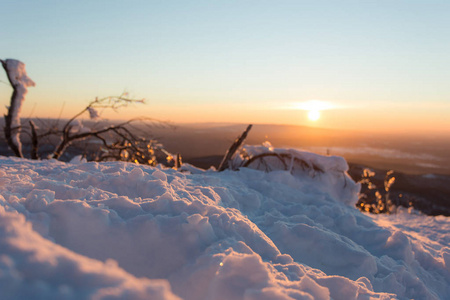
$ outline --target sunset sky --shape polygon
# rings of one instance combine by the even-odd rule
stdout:
[[[2,1],[0,24],[0,59],[14,58],[25,62],[29,76],[36,82],[36,87],[30,88],[23,109],[23,116],[56,117],[62,111],[62,117],[72,116],[94,98],[120,94],[126,90],[132,98],[146,98],[147,105],[127,108],[118,113],[102,112],[105,118],[127,118],[140,115],[176,122],[226,122],[291,124],[343,129],[384,130],[418,132],[450,132],[450,1],[381,0],[375,1],[268,1],[262,0],[216,1]],[[11,91],[3,70],[0,74],[0,104],[8,105]],[[308,118],[311,110],[319,112],[315,121]]]

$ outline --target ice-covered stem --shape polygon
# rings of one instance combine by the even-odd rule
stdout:
[[[262,163],[264,168],[266,172],[271,172],[271,166],[263,159],[268,157],[275,158],[282,164],[284,170],[289,171],[292,175],[294,166],[300,167],[304,171],[312,171],[311,177],[315,177],[315,174],[320,174],[326,172],[320,166],[314,163],[300,158],[293,155],[294,154],[286,153],[267,152],[251,156],[248,160],[243,163],[242,167],[248,167],[255,162]]]
[[[63,134],[69,131],[73,121],[82,115],[86,112],[89,112],[91,119],[99,117],[96,109],[101,108],[110,108],[116,110],[119,108],[124,107],[130,104],[137,103],[145,103],[145,99],[133,99],[126,97],[126,93],[119,96],[111,96],[103,98],[97,98],[89,103],[85,108],[71,118],[67,122],[63,128]]]
[[[60,143],[56,148],[52,156],[55,159],[59,159],[68,147],[74,142],[85,139],[90,138],[96,138],[100,140],[109,147],[112,147],[112,145],[108,145],[102,135],[111,132],[117,136],[122,138],[124,141],[128,142],[132,145],[136,141],[140,139],[127,129],[127,125],[130,125],[132,123],[140,121],[153,121],[149,118],[134,118],[122,123],[116,125],[112,125],[108,127],[102,129],[86,132],[74,134],[70,134],[70,126],[65,130],[63,132],[63,137]],[[134,148],[133,149],[134,145],[130,147],[135,151],[139,152],[142,149]],[[115,145],[114,148],[118,148]]]
[[[82,140],[87,138],[92,137],[100,138],[102,134],[112,131],[117,133],[117,129],[121,128],[135,120],[131,120],[124,123],[117,125],[113,125],[103,129],[94,131],[86,132],[78,134],[71,135],[70,132],[70,126],[69,126],[63,130],[63,136],[62,140],[55,150],[53,154],[52,158],[59,159],[69,145],[78,140]]]
[[[5,120],[4,134],[8,145],[17,157],[23,157],[22,146],[20,139],[20,128],[21,130],[20,116],[21,108],[27,92],[27,87],[35,86],[35,83],[26,75],[25,64],[17,60],[12,59],[0,60],[0,61],[7,74],[8,79],[13,89],[9,108],[8,109],[8,114],[4,116]]]
[[[182,165],[182,158],[180,154],[178,152],[175,157],[175,162],[174,169],[178,170]]]
[[[117,134],[116,130],[125,128],[126,125],[130,123],[141,119],[139,118],[133,119],[121,124],[95,131],[78,134],[71,134],[71,131],[73,124],[71,123],[86,112],[89,112],[90,118],[92,119],[100,117],[96,109],[101,108],[110,108],[116,110],[119,108],[135,103],[145,103],[143,99],[133,99],[126,97],[126,93],[119,96],[111,96],[103,98],[97,98],[89,103],[86,107],[66,122],[61,132],[62,136],[61,141],[55,150],[52,157],[56,159],[59,159],[69,145],[76,141],[91,137],[95,137],[100,139],[99,135],[108,132],[112,131]]]
[[[220,172],[228,168],[229,164],[229,162],[235,153],[243,143],[252,127],[251,123],[247,128],[234,142],[227,151],[218,169],[219,173]]]
[[[395,177],[393,176],[394,172],[395,171],[391,170],[386,173],[384,182],[385,190],[385,199],[386,207],[387,205],[390,212],[392,210],[395,214],[397,211],[397,209],[399,205],[398,201],[398,197],[397,200],[395,207],[392,207],[393,203],[391,202],[390,195],[390,190],[392,186],[395,182]]]
[[[33,121],[30,120],[29,123],[31,130],[31,140],[32,144],[31,153],[31,159],[39,159],[38,152],[38,138],[36,130],[36,127]]]

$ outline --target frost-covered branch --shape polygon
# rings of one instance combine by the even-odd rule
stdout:
[[[38,138],[36,130],[36,126],[33,121],[30,120],[29,122],[31,130],[31,140],[32,144],[31,157],[33,159],[38,159]]]
[[[135,118],[118,124],[106,125],[99,129],[98,123],[93,126],[85,126],[79,118],[87,112],[91,120],[96,120],[100,118],[99,109],[111,109],[116,110],[135,103],[145,103],[144,99],[131,99],[125,92],[119,96],[112,96],[101,98],[96,98],[80,111],[60,126],[58,121],[52,125],[38,120],[42,125],[38,127],[31,120],[28,127],[22,127],[20,121],[20,111],[27,92],[27,87],[34,86],[34,82],[27,76],[24,64],[18,60],[8,59],[0,61],[8,76],[8,80],[13,88],[11,103],[5,116],[5,125],[4,132],[8,145],[17,157],[24,157],[20,137],[21,130],[31,138],[31,159],[39,159],[38,148],[44,138],[47,146],[56,144],[49,157],[60,159],[69,146],[79,141],[87,139],[94,139],[100,141],[103,149],[102,153],[96,157],[100,160],[123,160],[146,164],[155,164],[157,160],[155,151],[161,150],[161,158],[173,157],[170,153],[164,152],[162,146],[153,139],[143,137],[149,134],[142,129],[138,129],[130,124],[140,121],[148,127],[150,122],[162,124],[162,122],[147,118]],[[55,142],[55,136],[59,141]],[[139,131],[144,134],[139,135]]]
[[[114,110],[124,107],[128,106],[129,104],[138,103],[145,103],[145,99],[136,99],[128,98],[126,93],[124,93],[119,96],[112,96],[101,98],[100,99],[96,98],[92,101],[82,110],[78,113],[73,116],[65,125],[63,129],[63,133],[64,132],[68,131],[69,127],[72,126],[72,122],[86,112],[88,112],[91,119],[98,119],[100,116],[98,112],[98,108],[110,108]]]
[[[96,139],[100,141],[102,145],[101,150],[95,159],[96,161],[115,160],[129,161],[137,163],[154,165],[157,161],[156,152],[160,152],[160,157],[166,158],[172,156],[164,151],[163,147],[153,139],[145,138],[138,135],[138,130],[131,125],[140,122],[145,125],[149,125],[149,122],[155,122],[162,125],[162,122],[149,118],[136,118],[117,124],[112,125],[96,130],[84,127],[78,119],[83,113],[88,112],[91,119],[99,119],[98,108],[110,108],[115,110],[133,103],[144,103],[144,100],[138,100],[127,98],[124,94],[120,96],[114,97],[97,98],[91,102],[81,111],[65,123],[62,130],[58,132],[61,139],[52,155],[53,158],[59,159],[67,148],[73,143],[85,139]],[[110,139],[115,139],[114,143]]]
[[[37,139],[46,138],[53,136],[59,137],[60,141],[55,147],[51,157],[55,159],[60,159],[68,147],[75,142],[90,138],[100,140],[105,146],[107,143],[104,135],[110,134],[115,135],[122,139],[126,136],[125,140],[134,141],[140,139],[132,134],[127,128],[131,123],[140,122],[157,122],[149,118],[135,118],[119,124],[112,125],[99,129],[94,129],[84,126],[79,119],[84,113],[89,113],[90,119],[99,119],[100,115],[98,111],[99,108],[110,108],[115,110],[133,103],[144,103],[144,99],[133,99],[126,97],[126,93],[119,96],[113,96],[92,100],[87,106],[64,123],[62,129],[56,124],[52,126],[45,124],[41,125],[44,129],[37,135],[31,136]],[[115,148],[112,144],[107,148]],[[37,144],[37,142],[32,144]]]
[[[16,156],[23,157],[22,148],[22,144],[20,140],[20,133],[21,129],[20,116],[21,108],[27,92],[27,88],[31,86],[35,86],[35,84],[27,75],[25,68],[25,64],[15,59],[0,60],[0,61],[7,74],[8,79],[13,89],[10,104],[7,115],[4,116],[5,120],[4,134],[9,147],[10,147]]]
[[[64,127],[62,133],[62,140],[56,148],[53,154],[52,158],[59,159],[69,145],[76,141],[77,141],[92,137],[94,138],[101,139],[101,135],[110,132],[114,133],[121,137],[123,137],[122,131],[126,132],[131,140],[136,139],[126,128],[126,126],[134,122],[139,121],[143,119],[136,118],[138,119],[132,119],[122,123],[116,125],[112,125],[102,129],[92,131],[87,129],[81,130],[79,132],[72,134],[72,129],[75,128],[68,123]]]

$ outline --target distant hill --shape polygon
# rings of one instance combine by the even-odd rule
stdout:
[[[325,129],[302,126],[285,125],[255,124],[249,134],[246,143],[251,144],[260,144],[268,140],[275,147],[300,148],[321,154],[339,155],[345,157],[349,162],[367,165],[375,168],[386,169],[393,169],[411,174],[450,174],[450,139],[434,136],[413,136],[385,135],[369,133],[358,131]],[[152,130],[153,135],[161,141],[169,151],[180,154],[186,159],[196,159],[208,156],[216,156],[223,155],[231,144],[245,129],[248,124],[178,124],[175,129],[157,128]]]
[[[321,154],[339,155],[345,157],[349,162],[382,169],[392,169],[410,174],[439,174],[450,175],[450,138],[439,136],[419,136],[412,133],[401,135],[385,135],[359,131],[326,129],[303,126],[289,125],[255,124],[249,134],[246,143],[251,144],[260,144],[268,140],[274,147],[287,148],[298,148]],[[180,153],[185,160],[205,161],[204,157],[222,156],[233,142],[245,129],[248,124],[215,123],[197,123],[195,124],[175,124],[175,126],[157,126],[149,128],[142,126],[138,129],[161,141],[168,150],[173,153]],[[56,120],[41,120],[36,120],[37,125],[42,128],[46,124],[57,124]],[[9,153],[4,140],[0,145],[0,153],[4,155]],[[97,126],[91,121],[84,121],[86,126]],[[0,128],[4,120],[0,117]],[[78,149],[74,154],[78,154],[82,150]],[[109,121],[102,121],[104,126]],[[4,136],[0,134],[0,141]]]

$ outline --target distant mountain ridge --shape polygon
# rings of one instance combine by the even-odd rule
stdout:
[[[450,174],[450,140],[433,136],[423,137],[373,134],[356,131],[327,129],[293,125],[283,125],[255,124],[249,134],[245,143],[250,144],[260,144],[268,140],[274,147],[291,148],[299,148],[322,154],[327,154],[344,156],[348,161],[382,169],[392,169],[413,174]],[[236,137],[240,135],[247,125],[243,124],[183,124],[177,125],[175,130],[161,128],[157,128],[152,132],[169,150],[175,153],[179,153],[184,157],[190,159],[224,154]]]
[[[329,129],[294,125],[254,124],[245,143],[250,144],[260,144],[268,140],[274,147],[287,148],[298,148],[321,154],[327,154],[343,156],[350,162],[361,164],[380,169],[392,169],[412,174],[445,174],[450,175],[450,139],[443,137],[431,136],[385,135],[358,131]],[[150,128],[141,128],[151,136],[157,139],[172,153],[179,153],[186,159],[191,159],[223,155],[236,138],[244,131],[248,124],[222,123],[200,123],[178,124],[174,123],[169,126],[157,126]],[[38,127],[42,127],[46,124],[58,124],[58,119],[37,119],[36,123]],[[1,144],[0,153],[7,154],[8,150],[5,143]],[[83,120],[86,126],[94,126],[94,122],[90,120]],[[103,125],[115,121],[102,120]],[[3,119],[0,119],[0,127],[3,123]]]

